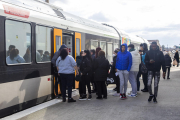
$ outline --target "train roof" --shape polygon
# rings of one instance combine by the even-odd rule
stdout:
[[[33,20],[43,24],[43,23],[47,23],[51,24],[51,22],[55,22],[62,25],[63,26],[69,27],[69,31],[71,28],[75,28],[71,30],[78,30],[80,32],[90,33],[112,38],[119,39],[119,38],[115,30],[114,29],[103,25],[86,19],[79,17],[63,11],[63,9],[54,5],[41,1],[37,0],[0,0],[1,1],[2,1],[2,7],[0,7],[4,12],[3,4],[4,6],[3,2],[8,4],[10,5],[14,5],[18,8],[22,8],[27,10],[31,12],[30,17],[32,19],[28,19],[27,21],[30,20],[34,22]],[[6,14],[5,16],[11,17],[15,17],[14,16],[10,16]],[[52,26],[54,26],[53,23]],[[58,24],[57,26],[59,27]],[[20,19],[19,17],[18,19]],[[23,19],[22,17],[21,19]],[[40,22],[41,21],[43,22]]]

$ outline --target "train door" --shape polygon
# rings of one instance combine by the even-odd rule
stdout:
[[[76,61],[76,56],[80,56],[81,46],[81,33],[76,33],[75,31],[75,59]],[[75,88],[79,88],[79,82],[75,81]]]
[[[63,30],[59,29],[54,28],[54,53],[58,51],[62,44],[62,31]],[[58,88],[58,93],[61,94],[60,87],[59,85]],[[54,79],[54,86],[55,84],[55,77]],[[55,89],[54,92],[55,94]]]

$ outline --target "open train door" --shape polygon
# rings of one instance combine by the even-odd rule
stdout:
[[[75,59],[76,61],[76,57],[79,56],[80,56],[81,48],[81,33],[79,33],[75,32]],[[75,88],[79,88],[79,82],[75,81]]]
[[[54,53],[58,51],[62,44],[62,31],[63,30],[59,29],[54,28]],[[58,93],[61,94],[60,87],[58,84]],[[54,87],[55,85],[55,77],[54,79]],[[55,94],[55,90],[54,88],[54,92]]]

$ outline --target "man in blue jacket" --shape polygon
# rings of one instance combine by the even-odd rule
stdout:
[[[127,51],[127,44],[123,44],[120,46],[120,50],[117,55],[116,66],[116,70],[118,73],[120,80],[120,98],[122,99],[126,99],[127,84],[129,77],[129,72],[131,68],[132,64],[132,57],[131,53]]]

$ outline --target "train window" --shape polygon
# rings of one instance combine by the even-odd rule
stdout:
[[[106,55],[106,42],[104,41],[100,41],[100,47],[105,53],[105,57]]]
[[[31,63],[31,25],[27,23],[20,22],[11,20],[6,20],[5,24],[6,40],[6,62],[8,65],[19,64]]]
[[[107,58],[109,61],[110,62],[114,61],[113,60],[113,48],[111,47],[113,47],[112,43],[108,43],[107,46]]]
[[[41,62],[50,62],[51,60],[51,30],[52,28],[41,26],[37,25],[36,28],[36,60],[38,63]]]
[[[58,51],[61,45],[61,36],[56,36],[56,51]]]
[[[76,56],[80,56],[80,39],[77,38],[76,41]]]
[[[114,51],[116,48],[120,48],[118,43],[114,43]]]
[[[95,51],[98,46],[98,41],[96,40],[91,40],[91,49],[95,49]]]

